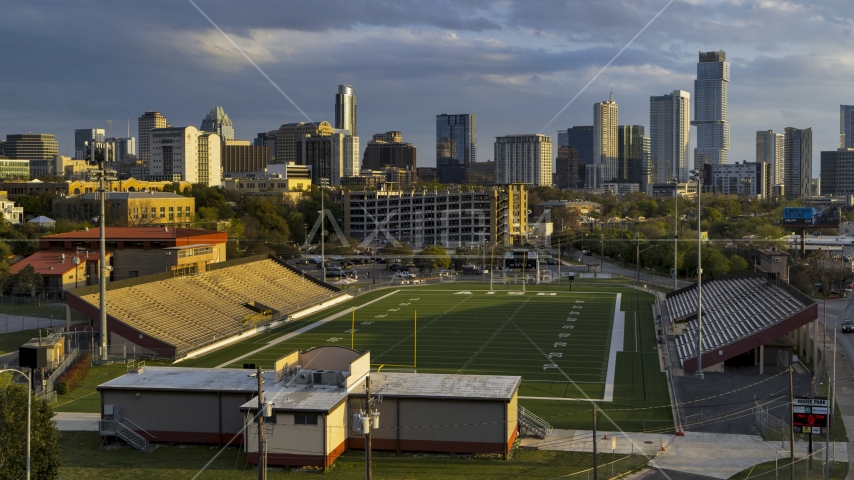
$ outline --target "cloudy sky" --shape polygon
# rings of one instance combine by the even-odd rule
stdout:
[[[730,161],[753,160],[755,130],[813,127],[814,171],[818,172],[818,152],[838,147],[839,104],[854,103],[854,3],[849,0],[783,1],[761,0],[676,0],[551,124],[550,120],[667,4],[669,0],[509,0],[493,1],[327,0],[322,2],[193,0],[306,113],[305,117],[226,40],[188,0],[79,1],[7,2],[0,20],[0,134],[33,132],[57,134],[61,154],[73,154],[73,129],[103,127],[112,118],[114,135],[126,133],[128,119],[134,137],[137,119],[146,109],[160,110],[172,125],[198,125],[213,104],[222,105],[234,122],[237,138],[250,139],[285,122],[334,120],[334,97],[339,83],[353,84],[358,98],[359,132],[364,147],[372,134],[396,129],[419,148],[419,166],[435,165],[435,115],[441,113],[475,113],[478,117],[478,161],[493,158],[493,137],[514,133],[554,133],[569,126],[592,124],[592,104],[607,98],[611,89],[619,106],[620,123],[648,125],[648,97],[682,89],[692,92],[698,51],[726,50],[732,73],[729,87]]]

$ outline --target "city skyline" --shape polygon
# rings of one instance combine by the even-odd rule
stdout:
[[[462,111],[478,114],[482,161],[489,158],[494,137],[540,130],[665,3],[661,2],[610,2],[606,5],[534,3],[429,8],[404,1],[394,14],[357,3],[332,5],[343,15],[325,16],[320,6],[302,5],[285,14],[274,10],[262,18],[251,14],[259,6],[202,3],[198,4],[315,122],[335,120],[328,93],[341,84],[352,84],[359,92],[361,136],[399,129],[422,152],[423,166],[432,166],[435,156],[434,120],[437,113]],[[7,43],[20,46],[9,53],[0,120],[0,134],[34,132],[56,134],[61,154],[74,156],[73,131],[80,128],[104,128],[106,119],[114,119],[116,133],[129,117],[132,124],[146,110],[159,110],[174,125],[196,125],[212,104],[222,105],[235,123],[236,138],[251,140],[259,133],[306,119],[191,6],[154,3],[145,7],[104,4],[98,13],[108,26],[56,40],[80,10],[60,4],[40,12],[40,23],[49,34],[38,36],[18,18],[28,18],[34,7],[12,4],[2,22]],[[621,124],[648,125],[648,97],[679,89],[693,92],[697,51],[725,50],[732,67],[728,115],[731,128],[730,162],[754,159],[755,131],[812,126],[816,150],[828,150],[838,145],[838,105],[854,103],[854,87],[847,85],[847,67],[835,59],[848,55],[850,36],[844,32],[845,18],[854,17],[854,5],[790,3],[772,8],[760,3],[694,5],[674,3],[544,131],[557,145],[556,130],[591,124],[590,107],[613,91],[619,99]],[[107,72],[89,68],[73,60],[84,43],[87,52],[119,59]],[[61,76],[48,75],[41,65],[65,73]],[[196,88],[198,78],[205,78],[205,89]],[[37,65],[27,61],[35,56],[44,60]]]

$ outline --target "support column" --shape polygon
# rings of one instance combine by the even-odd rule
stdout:
[[[760,345],[758,350],[759,366],[759,373],[761,376],[764,372],[764,345]]]
[[[71,320],[71,311],[70,306],[66,304],[65,308],[66,312],[66,332],[70,332]]]
[[[819,344],[818,340],[819,336],[819,325],[817,319],[813,321],[814,328],[813,333],[813,360],[814,366],[818,362],[819,354]]]
[[[759,347],[758,347],[753,350],[754,352],[754,366],[757,366],[759,363]]]
[[[803,340],[804,330],[804,326],[802,326],[798,328],[797,340],[798,339],[797,343],[798,347],[798,354],[799,358],[803,357],[804,345]]]

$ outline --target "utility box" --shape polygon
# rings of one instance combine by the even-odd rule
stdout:
[[[36,338],[31,339],[23,345],[19,347],[19,366],[24,367],[38,369],[42,368],[51,369],[59,365],[65,355],[64,340],[62,336],[51,336],[40,339]]]

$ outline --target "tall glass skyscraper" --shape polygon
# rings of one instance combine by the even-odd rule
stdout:
[[[638,125],[624,125],[618,127],[618,177],[621,182],[637,183],[639,184],[643,183],[642,178],[644,170],[644,138],[644,126]]]
[[[227,141],[234,140],[234,130],[232,122],[221,106],[213,106],[210,111],[203,120],[201,124],[200,130],[218,134],[223,145]]]
[[[593,137],[594,163],[602,166],[602,174],[604,181],[608,182],[619,178],[618,157],[618,136],[617,132],[618,122],[618,107],[611,93],[610,100],[594,104],[594,133]]]
[[[442,114],[436,116],[436,161],[440,183],[465,183],[467,165],[476,162],[476,114]]]
[[[854,130],[854,106],[850,105],[840,105],[840,144],[839,148],[854,148],[854,133],[851,132]]]
[[[811,128],[801,129],[786,127],[784,141],[784,186],[786,200],[792,200],[811,196],[812,166],[812,133]]]
[[[105,129],[75,129],[75,159],[81,159],[85,158],[85,152],[88,144],[93,142],[98,143],[103,143],[105,140]]]
[[[357,114],[356,97],[352,85],[339,85],[335,100],[335,120],[334,129],[349,130],[351,136],[357,136]]]
[[[690,93],[682,90],[675,90],[670,94],[650,97],[650,157],[648,166],[651,170],[651,182],[656,183],[665,183],[676,177],[681,182],[688,181],[690,166]]]
[[[718,165],[727,163],[727,155],[730,144],[730,132],[727,120],[727,90],[730,79],[730,66],[726,59],[726,55],[724,51],[700,52],[697,67],[697,76],[694,87],[694,120],[690,123],[697,126],[697,146],[694,151],[694,169],[700,169],[704,163]]]
[[[772,177],[771,181],[773,185],[782,185],[784,180],[784,170],[783,166],[784,150],[784,135],[775,133],[773,129],[765,131],[756,131],[756,151],[755,162],[772,164]]]

